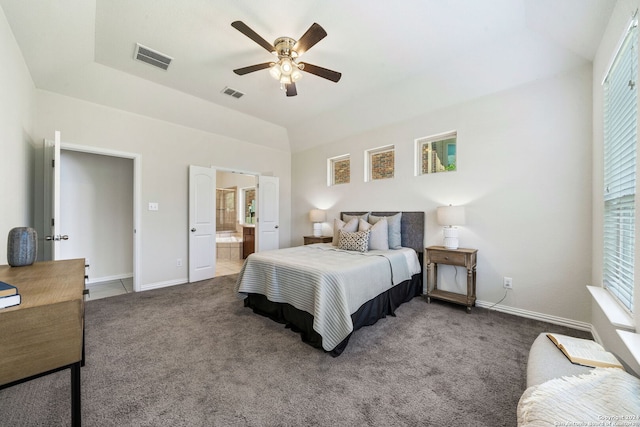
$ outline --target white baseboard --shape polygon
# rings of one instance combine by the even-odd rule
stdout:
[[[484,308],[489,308],[493,310],[531,319],[538,320],[558,325],[569,327],[580,330],[592,332],[593,334],[593,328],[591,324],[574,320],[526,310],[500,305],[494,305],[495,303],[476,300],[476,306]]]
[[[86,283],[87,287],[91,287],[93,285],[100,283],[112,281],[132,278],[133,277],[133,273],[124,273],[124,274],[109,276],[100,277],[96,278],[92,278],[90,274],[88,279]]]
[[[177,279],[169,281],[159,282],[141,285],[141,291],[145,291],[149,290],[162,288],[171,286],[184,284],[188,282],[188,278],[180,278],[182,279]]]

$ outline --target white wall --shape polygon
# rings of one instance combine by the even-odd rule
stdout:
[[[618,44],[625,33],[631,16],[640,8],[640,0],[619,0],[616,5],[593,62],[593,138],[592,142],[593,158],[593,217],[592,232],[593,236],[592,271],[590,284],[597,286],[602,286],[603,232],[602,228],[604,203],[603,198],[603,143],[604,139],[603,120],[603,109],[604,97],[602,83],[617,49]],[[640,365],[635,362],[610,323],[596,302],[592,302],[592,325],[604,345],[628,363],[636,372],[640,373]],[[640,288],[636,281],[634,297],[634,307],[636,307],[634,318],[636,326],[640,324]],[[636,266],[640,265],[640,248],[636,242]],[[640,210],[636,209],[636,224],[640,224]],[[636,233],[640,232],[640,228],[636,226]]]
[[[487,302],[496,302],[504,296],[502,276],[513,277],[513,287],[502,304],[523,313],[532,312],[583,323],[590,321],[590,301],[585,286],[589,281],[591,269],[591,67],[585,66],[567,73],[425,115],[320,147],[293,154],[292,168],[293,194],[292,216],[294,225],[292,239],[298,243],[313,230],[307,214],[313,208],[329,209],[328,220],[332,221],[341,210],[418,210],[426,212],[426,245],[441,244],[441,227],[436,224],[435,211],[437,206],[450,204],[467,206],[467,225],[460,229],[460,246],[478,248],[477,299]],[[414,177],[414,139],[451,130],[457,130],[458,171]],[[364,150],[389,144],[396,145],[396,174],[395,179],[364,183]],[[344,154],[351,154],[351,183],[327,188],[327,158]],[[453,267],[443,266],[442,271],[450,290],[455,290]],[[458,292],[464,291],[465,274],[458,274]]]
[[[62,150],[60,164],[60,224],[58,229],[63,234],[69,235],[69,240],[60,242],[60,259],[86,258],[89,262],[89,282],[92,283],[129,277],[133,276],[133,240],[134,218],[133,201],[134,193],[133,160],[74,151]]]
[[[2,176],[0,183],[0,202],[2,209],[0,216],[0,264],[7,264],[6,244],[8,233],[12,228],[22,226],[33,226],[32,206],[33,166],[34,148],[31,139],[34,96],[35,89],[28,70],[2,9],[0,7],[0,57],[4,58],[0,71],[0,169]]]
[[[248,187],[252,187],[256,185],[256,176],[250,175],[235,173],[218,170],[216,174],[216,186],[219,188],[227,188],[236,186],[238,189]]]
[[[227,137],[185,127],[39,90],[36,97],[36,124],[34,133],[37,138],[51,138],[55,130],[60,130],[63,143],[82,145],[132,153],[141,155],[142,182],[141,197],[141,223],[137,231],[141,234],[141,268],[140,283],[142,289],[181,283],[188,279],[187,262],[181,267],[176,266],[177,258],[188,259],[188,166],[192,164],[202,166],[216,166],[262,173],[272,173],[280,178],[280,190],[281,246],[288,246],[290,238],[290,154],[284,151],[268,148]],[[149,211],[145,209],[150,201],[159,203],[159,211]]]

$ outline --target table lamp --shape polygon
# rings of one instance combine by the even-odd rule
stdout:
[[[465,224],[465,211],[463,206],[454,206],[450,205],[448,206],[442,206],[437,208],[437,220],[439,224],[444,226],[443,230],[444,242],[444,247],[447,249],[458,249],[458,230],[455,226]]]
[[[313,228],[313,237],[322,237],[322,223],[326,221],[326,213],[324,210],[316,209],[312,209],[310,212],[310,220],[314,223]]]

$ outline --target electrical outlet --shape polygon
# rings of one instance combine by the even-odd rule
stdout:
[[[176,263],[177,267],[182,267],[183,265],[182,259],[178,258]]]
[[[510,277],[503,277],[503,285],[505,289],[513,289],[513,279]]]

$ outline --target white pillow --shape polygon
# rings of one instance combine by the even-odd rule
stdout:
[[[390,249],[396,249],[400,248],[402,244],[401,233],[401,218],[402,214],[401,212],[391,216],[387,216],[387,217],[371,215],[369,217],[369,221],[372,225],[376,223],[383,218],[386,218],[388,222],[388,241]]]
[[[340,235],[339,240],[338,249],[350,251],[366,252],[368,248],[369,240],[370,230],[361,231],[353,232],[346,232],[342,228],[339,233]]]
[[[342,214],[342,220],[346,222],[348,222],[352,219],[354,218],[359,219],[363,219],[364,221],[368,221],[368,218],[370,214],[370,212],[368,212],[361,215],[356,215]]]
[[[356,232],[358,228],[358,218],[353,218],[346,223],[338,219],[334,219],[333,238],[332,245],[337,246],[339,242],[340,230],[343,230],[347,232]]]
[[[371,233],[369,237],[369,250],[389,250],[388,237],[388,224],[386,218],[384,218],[372,225],[361,219],[359,221],[358,231],[370,230]]]

